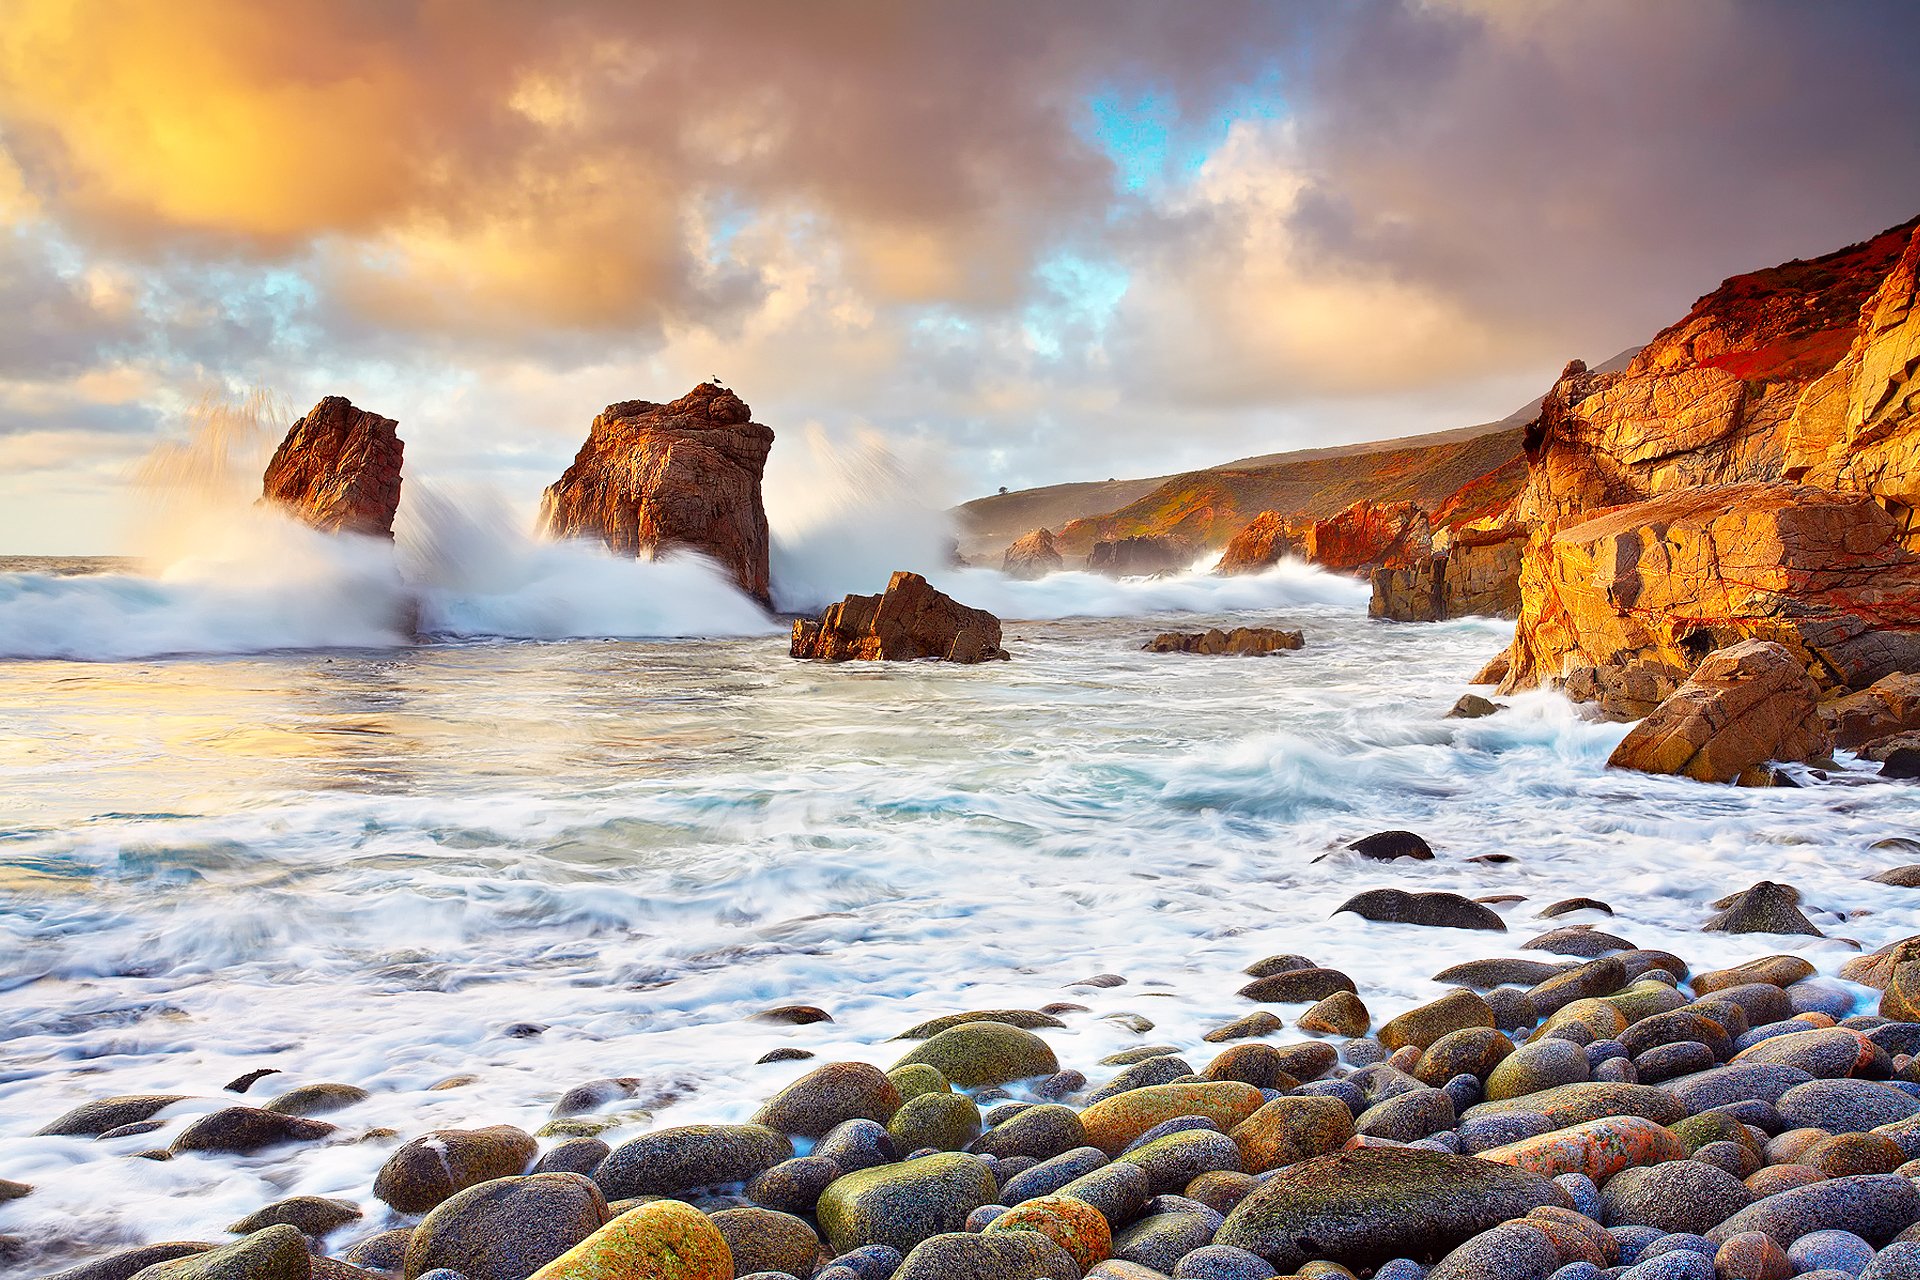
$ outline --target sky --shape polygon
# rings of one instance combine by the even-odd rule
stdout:
[[[823,456],[882,447],[942,502],[1041,483],[1159,474],[1277,450],[1414,434],[1499,418],[1545,389],[1569,357],[1600,361],[1652,335],[1728,274],[1837,248],[1920,213],[1920,6],[1903,0],[1349,0],[1345,3],[1142,0],[550,0],[0,0],[0,554],[127,552],[127,479],[149,451],[190,431],[197,405],[267,390],[291,417],[330,393],[399,420],[410,479],[485,487],[528,514],[609,402],[670,399],[717,375],[778,435],[769,486],[798,485]]]

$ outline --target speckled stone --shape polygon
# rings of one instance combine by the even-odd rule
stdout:
[[[1314,1256],[1351,1266],[1368,1266],[1400,1256],[1426,1256],[1445,1252],[1478,1233],[1545,1203],[1568,1207],[1567,1195],[1544,1177],[1474,1158],[1392,1148],[1367,1148],[1325,1155],[1283,1168],[1230,1214],[1214,1242],[1249,1249],[1285,1272]]]
[[[1560,1265],[1559,1252],[1550,1236],[1539,1224],[1523,1221],[1511,1221],[1475,1235],[1448,1253],[1432,1270],[1428,1280],[1543,1280]]]
[[[1469,1109],[1465,1118],[1473,1119],[1510,1110],[1532,1111],[1546,1116],[1557,1125],[1566,1126],[1618,1115],[1637,1115],[1661,1125],[1674,1123],[1687,1114],[1688,1108],[1668,1090],[1659,1087],[1601,1082],[1590,1082],[1562,1086],[1537,1093],[1483,1103]]]
[[[704,1186],[732,1182],[742,1182],[794,1155],[792,1143],[786,1136],[762,1125],[693,1125],[664,1129],[643,1135],[615,1147],[593,1176],[610,1200],[649,1195],[671,1195]]]
[[[285,1144],[318,1140],[334,1132],[336,1127],[328,1122],[281,1114],[253,1107],[229,1107],[194,1119],[175,1138],[167,1150],[176,1155],[189,1152],[248,1154]]]
[[[760,1172],[747,1182],[745,1190],[749,1199],[763,1207],[786,1213],[804,1215],[812,1213],[822,1191],[845,1172],[833,1161],[823,1157],[809,1156],[789,1159]]]
[[[1003,1158],[1026,1156],[1038,1160],[1044,1160],[1086,1144],[1086,1132],[1079,1113],[1064,1105],[1046,1104],[1028,1108],[981,1135],[971,1148],[981,1153]]]
[[[294,1227],[309,1237],[320,1237],[361,1219],[363,1215],[358,1205],[351,1201],[313,1196],[295,1196],[275,1202],[231,1224],[227,1229],[232,1233],[244,1235],[283,1223]]]
[[[987,1234],[1015,1231],[1033,1231],[1045,1236],[1070,1254],[1081,1269],[1088,1269],[1111,1256],[1113,1249],[1112,1233],[1107,1220],[1094,1208],[1070,1197],[1056,1195],[1034,1198],[998,1216],[986,1229]]]
[[[783,1089],[758,1110],[751,1122],[784,1133],[816,1139],[847,1119],[864,1118],[886,1125],[903,1103],[898,1087],[886,1074],[870,1064],[857,1062],[831,1062],[817,1067]]]
[[[1616,1116],[1586,1122],[1480,1153],[1480,1158],[1553,1177],[1565,1173],[1580,1173],[1603,1185],[1623,1170],[1682,1159],[1687,1153],[1682,1142],[1663,1126],[1637,1116]]]
[[[1295,1024],[1302,1030],[1351,1038],[1365,1036],[1371,1028],[1371,1013],[1356,993],[1340,990],[1319,1001],[1302,1014]]]
[[[957,1093],[931,1093],[922,1095],[901,1105],[887,1123],[889,1132],[898,1147],[907,1150],[929,1148],[939,1151],[957,1151],[968,1147],[981,1133],[980,1110],[970,1098]]]
[[[1116,1228],[1132,1222],[1143,1212],[1151,1197],[1147,1175],[1136,1166],[1115,1164],[1096,1169],[1074,1180],[1061,1188],[1059,1194],[1071,1196],[1095,1207]]]
[[[1754,1194],[1739,1179],[1721,1169],[1687,1158],[1646,1167],[1627,1169],[1605,1183],[1602,1189],[1603,1219],[1609,1225],[1636,1224],[1656,1227],[1664,1232],[1703,1234],[1754,1202]]]
[[[1354,1121],[1355,1132],[1370,1137],[1410,1142],[1450,1128],[1456,1122],[1453,1100],[1443,1089],[1421,1088],[1396,1095],[1371,1107]]]
[[[1486,1097],[1495,1101],[1520,1097],[1558,1087],[1588,1081],[1590,1072],[1589,1060],[1582,1047],[1563,1040],[1541,1040],[1521,1047],[1497,1064],[1487,1077]]]
[[[1485,1001],[1471,991],[1457,989],[1433,1001],[1401,1014],[1380,1027],[1377,1037],[1381,1044],[1392,1051],[1408,1045],[1423,1051],[1447,1034],[1468,1027],[1493,1028],[1495,1020]]]
[[[1199,1074],[1202,1079],[1213,1081],[1237,1081],[1265,1089],[1271,1088],[1285,1090],[1297,1087],[1300,1081],[1283,1068],[1284,1055],[1277,1047],[1266,1044],[1248,1043],[1233,1046],[1216,1055]]]
[[[1261,1003],[1284,1004],[1319,1002],[1339,992],[1355,992],[1356,987],[1352,979],[1338,970],[1307,967],[1261,975],[1238,990],[1239,997]]]
[[[1742,1101],[1757,1100],[1775,1104],[1788,1090],[1813,1079],[1807,1072],[1792,1067],[1754,1063],[1743,1063],[1716,1068],[1694,1075],[1663,1082],[1660,1088],[1678,1098],[1688,1112],[1699,1112]]]
[[[1554,1123],[1546,1117],[1533,1112],[1511,1111],[1461,1121],[1456,1130],[1463,1151],[1472,1155],[1553,1131]]]
[[[1168,1135],[1119,1156],[1114,1163],[1135,1165],[1148,1175],[1150,1193],[1157,1195],[1179,1191],[1200,1174],[1217,1171],[1244,1172],[1240,1151],[1232,1139],[1217,1131],[1189,1130]]]
[[[1001,1194],[1006,1203],[1017,1205],[1027,1199],[1055,1193],[1077,1178],[1107,1165],[1110,1158],[1096,1147],[1080,1146],[1045,1160],[1001,1183]]]
[[[1328,1096],[1297,1095],[1269,1101],[1230,1132],[1238,1147],[1247,1171],[1259,1173],[1336,1150],[1354,1134],[1354,1115],[1342,1099]]]
[[[1676,1250],[1646,1259],[1621,1273],[1621,1280],[1717,1280],[1712,1255],[1683,1250]]]
[[[1920,1280],[1920,1243],[1897,1241],[1880,1250],[1872,1262],[1862,1273],[1860,1280]]]
[[[310,1280],[313,1268],[305,1237],[294,1226],[282,1224],[268,1227],[232,1244],[152,1263],[136,1273],[146,1280]]]
[[[1743,1231],[1760,1230],[1778,1241],[1789,1241],[1813,1231],[1831,1228],[1851,1230],[1872,1242],[1884,1243],[1920,1218],[1920,1193],[1909,1179],[1898,1175],[1865,1175],[1824,1181],[1771,1196],[1743,1209],[1705,1234],[1717,1244]]]
[[[1444,1085],[1458,1075],[1464,1074],[1483,1080],[1506,1058],[1515,1052],[1513,1042],[1494,1028],[1476,1026],[1457,1030],[1440,1037],[1422,1053],[1411,1073],[1424,1083],[1437,1087]]]
[[[1228,1130],[1256,1112],[1266,1101],[1259,1089],[1240,1082],[1210,1082],[1190,1084],[1169,1084],[1140,1089],[1096,1103],[1079,1114],[1089,1143],[1113,1155],[1119,1153],[1136,1137],[1168,1118],[1185,1115],[1201,1115],[1213,1120],[1222,1130]]]
[[[1839,1270],[1850,1276],[1858,1276],[1874,1258],[1875,1250],[1867,1241],[1849,1231],[1829,1229],[1811,1232],[1794,1241],[1787,1251],[1787,1255],[1796,1272],[1809,1272],[1824,1269]]]
[[[1271,1265],[1257,1255],[1230,1246],[1208,1245],[1193,1251],[1182,1258],[1173,1271],[1174,1280],[1270,1280],[1278,1274]]]
[[[186,1095],[158,1094],[124,1095],[94,1100],[75,1107],[37,1131],[36,1136],[97,1136],[125,1125],[148,1120],[167,1107],[186,1099]]]
[[[1218,1214],[1174,1211],[1148,1214],[1115,1235],[1113,1250],[1116,1258],[1152,1268],[1163,1273],[1170,1273],[1182,1257],[1212,1242],[1219,1223]]]
[[[972,1209],[996,1201],[998,1188],[990,1167],[979,1157],[950,1152],[864,1170],[840,1178],[821,1195],[817,1207],[818,1222],[832,1247],[840,1253],[866,1244],[883,1244],[905,1251],[934,1235],[962,1230]]]
[[[963,1023],[937,1032],[896,1062],[893,1069],[919,1063],[935,1067],[948,1080],[963,1087],[997,1085],[1020,1079],[1051,1075],[1059,1070],[1059,1062],[1046,1042],[1028,1030],[997,1021],[986,1020]]]
[[[1920,1114],[1920,1100],[1906,1093],[1872,1081],[1851,1079],[1820,1079],[1797,1086],[1783,1094],[1776,1104],[1782,1116],[1792,1124],[1822,1128],[1832,1133],[1862,1132]]]
[[[1762,1232],[1752,1231],[1733,1236],[1721,1244],[1715,1255],[1715,1269],[1721,1280],[1788,1280],[1794,1270],[1780,1245]]]
[[[538,1147],[532,1136],[514,1127],[501,1125],[477,1130],[437,1130],[405,1143],[392,1154],[379,1170],[372,1189],[374,1195],[400,1213],[425,1213],[455,1193],[488,1180],[521,1174],[537,1155]]]

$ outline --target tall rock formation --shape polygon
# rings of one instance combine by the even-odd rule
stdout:
[[[1041,527],[1022,537],[1009,546],[1003,558],[1002,571],[1006,576],[1021,580],[1033,580],[1061,570],[1065,562],[1051,531]]]
[[[391,539],[402,484],[403,442],[398,438],[395,421],[355,407],[344,397],[328,396],[292,425],[263,473],[263,501],[275,503],[315,529]]]
[[[1688,678],[1708,652],[1751,638],[1779,643],[1824,691],[1862,688],[1894,671],[1920,669],[1920,416],[1920,317],[1914,305],[1920,266],[1920,219],[1838,252],[1729,279],[1616,373],[1592,373],[1577,361],[1567,367],[1527,431],[1528,480],[1513,514],[1531,532],[1522,563],[1520,616],[1504,689],[1556,683],[1621,715],[1644,715]]]
[[[1306,535],[1313,521],[1288,516],[1278,511],[1268,510],[1260,513],[1228,542],[1214,572],[1224,575],[1261,573],[1287,557],[1303,558],[1305,554]]]
[[[751,421],[750,408],[731,391],[706,382],[671,404],[631,401],[610,405],[596,418],[573,463],[543,495],[541,527],[552,538],[597,538],[618,554],[643,556],[682,547],[709,556],[729,570],[743,591],[770,606],[770,536],[762,495],[763,471],[775,437],[771,429]]]

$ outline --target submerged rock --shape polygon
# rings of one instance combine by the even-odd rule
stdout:
[[[904,571],[894,573],[884,594],[872,596],[849,595],[839,604],[828,607],[817,622],[795,621],[790,654],[796,658],[832,661],[861,660],[907,661],[932,658],[961,663],[975,663],[1009,657],[1001,647],[1001,622],[988,612],[961,605],[929,585],[921,575]]]
[[[1350,911],[1373,921],[1425,926],[1498,931],[1506,931],[1505,921],[1489,908],[1453,893],[1439,892],[1412,894],[1399,889],[1381,888],[1358,893],[1336,908],[1334,915]]]

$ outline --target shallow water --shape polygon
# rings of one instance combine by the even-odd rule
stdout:
[[[235,1102],[220,1086],[252,1068],[279,1068],[246,1101],[313,1080],[361,1084],[374,1099],[335,1117],[344,1134],[508,1122],[536,1129],[561,1091],[597,1076],[639,1077],[628,1128],[743,1117],[811,1063],[750,1064],[781,1045],[889,1065],[905,1048],[886,1039],[922,1017],[968,1008],[1087,1004],[1048,1039],[1070,1067],[1141,1042],[1201,1050],[1200,1033],[1250,1008],[1233,995],[1250,960],[1294,950],[1352,973],[1377,1021],[1440,991],[1427,977],[1459,959],[1509,953],[1549,924],[1589,922],[1709,966],[1789,948],[1831,974],[1853,951],[1838,940],[1733,938],[1697,932],[1712,899],[1764,877],[1799,885],[1826,932],[1873,946],[1920,930],[1920,893],[1860,881],[1920,856],[1874,843],[1920,833],[1920,790],[1852,775],[1798,789],[1738,790],[1605,771],[1624,727],[1590,722],[1554,695],[1525,695],[1495,718],[1450,722],[1443,714],[1511,628],[1479,619],[1417,628],[1368,622],[1361,587],[1293,566],[1261,579],[1108,583],[1076,574],[1025,585],[973,570],[941,579],[961,600],[1036,620],[1008,624],[1012,662],[979,667],[795,664],[774,632],[726,640],[450,640],[426,645],[158,658],[119,638],[92,662],[15,660],[0,671],[0,1174],[41,1188],[0,1208],[0,1233],[21,1237],[20,1275],[114,1243],[206,1237],[268,1201],[300,1192],[354,1198],[383,1226],[367,1188],[391,1146],[372,1141],[155,1162],[124,1157],[166,1142],[183,1118]],[[1380,925],[1330,913],[1347,895],[1378,885],[1511,895],[1507,936]],[[27,1135],[92,1096],[189,1092],[161,1133],[103,1142]],[[1307,648],[1258,660],[1145,654],[1138,647],[1156,631],[1218,623],[1302,627]],[[1419,830],[1440,853],[1433,863],[1365,864],[1337,847],[1390,826]],[[797,1029],[746,1022],[755,1011],[790,1002],[824,1006],[835,1021]],[[1536,920],[1540,906],[1579,893],[1606,899],[1619,913]],[[15,636],[48,629],[44,610],[10,614]],[[203,600],[181,587],[168,616],[193,619]],[[1128,978],[1112,990],[1072,985],[1101,971]],[[1157,1025],[1143,1036],[1108,1018],[1141,1014]]]

